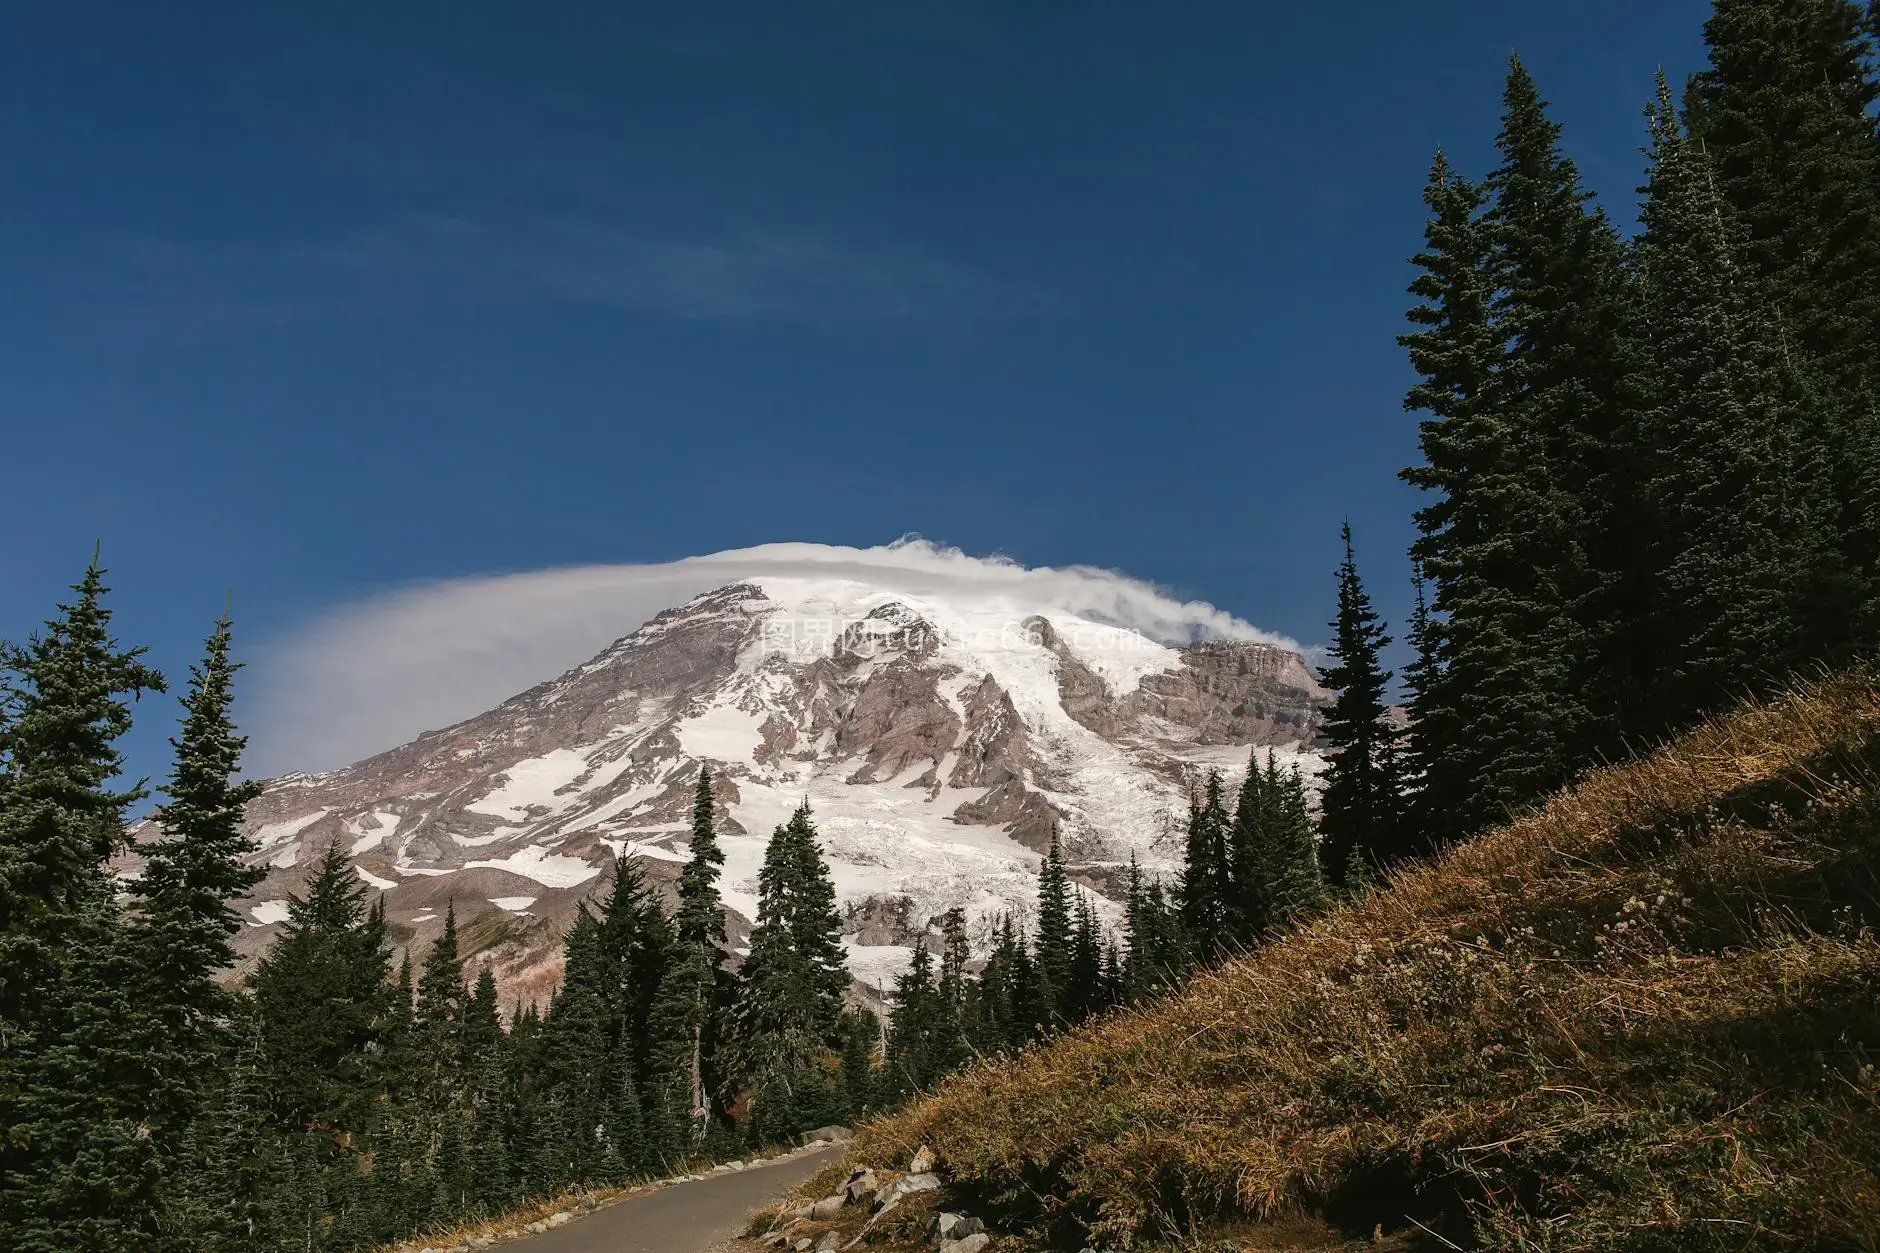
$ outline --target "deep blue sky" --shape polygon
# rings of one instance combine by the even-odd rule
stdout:
[[[1679,80],[1699,62],[1704,0],[1124,4],[922,0],[689,5],[472,3],[13,4],[0,11],[0,374],[0,637],[23,636],[103,539],[122,630],[179,676],[230,586],[246,640],[266,641],[317,609],[415,579],[593,561],[656,561],[779,539],[872,544],[912,531],[979,553],[1120,568],[1311,642],[1323,639],[1340,518],[1350,515],[1377,599],[1401,616],[1412,494],[1392,476],[1415,452],[1399,333],[1426,167],[1439,143],[1469,172],[1486,169],[1508,53],[1518,47],[1567,128],[1567,142],[1615,218],[1631,222],[1643,104],[1659,64]]]

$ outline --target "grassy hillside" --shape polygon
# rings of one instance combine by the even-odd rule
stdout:
[[[1880,883],[1880,676],[1864,670],[1711,722],[1648,760],[1600,771],[1543,808],[1194,983],[1180,995],[950,1081],[932,1099],[864,1131],[853,1158],[896,1163],[926,1142],[939,1152],[954,1188],[1005,1228],[1076,1249],[1087,1234],[1117,1245],[1266,1220],[1276,1233],[1303,1211],[1355,1236],[1383,1229],[1431,1246],[1524,1249],[1880,1248]]]

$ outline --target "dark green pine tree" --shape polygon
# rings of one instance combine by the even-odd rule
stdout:
[[[1053,1006],[1051,986],[1040,969],[1026,936],[1021,930],[1015,935],[1010,964],[1011,1039],[1010,1046],[1016,1048],[1042,1037],[1053,1029]]]
[[[1265,935],[1272,923],[1272,834],[1278,825],[1281,799],[1268,774],[1262,774],[1257,748],[1250,754],[1247,772],[1239,791],[1229,833],[1229,935],[1240,945],[1251,945]]]
[[[719,1030],[725,923],[717,883],[725,857],[716,840],[710,770],[702,766],[695,790],[689,859],[680,873],[673,953],[664,968],[654,1008],[651,1126],[669,1160],[677,1161],[698,1150],[711,1128],[713,1113],[712,1069]]]
[[[1691,79],[1685,106],[1692,136],[1714,162],[1719,189],[1743,228],[1744,263],[1774,286],[1800,349],[1825,363],[1836,390],[1848,395],[1868,394],[1880,375],[1871,347],[1880,336],[1880,150],[1873,111],[1880,89],[1874,73],[1873,47],[1856,5],[1845,0],[1718,0],[1704,30],[1709,66]]]
[[[1036,969],[1047,1017],[1041,1020],[1048,1023],[1065,1018],[1074,1001],[1073,930],[1069,882],[1065,871],[1057,828],[1053,827],[1049,847],[1041,867],[1038,892],[1038,922],[1034,948]]]
[[[461,1047],[465,1069],[473,1073],[483,1059],[502,1045],[503,1030],[495,980],[490,965],[480,966],[473,990],[464,1008],[461,1026]]]
[[[238,997],[217,980],[236,960],[229,940],[243,925],[232,903],[264,876],[264,870],[244,863],[254,846],[241,830],[245,807],[261,791],[258,782],[236,782],[245,738],[236,733],[229,716],[233,676],[240,666],[229,658],[232,626],[225,613],[207,642],[204,660],[193,669],[179,735],[171,741],[175,756],[165,804],[155,816],[159,838],[142,846],[144,873],[129,885],[139,904],[131,940],[144,974],[139,994],[156,1032],[153,1044],[163,1057],[154,1070],[163,1077],[150,1093],[149,1112],[162,1148],[170,1153],[190,1120],[210,1069],[225,1057],[227,1025],[238,1009]]]
[[[1398,734],[1392,749],[1397,758],[1395,768],[1400,790],[1398,824],[1404,846],[1417,855],[1430,850],[1430,824],[1425,816],[1425,796],[1430,766],[1424,754],[1435,745],[1418,731],[1430,694],[1440,691],[1442,672],[1440,633],[1431,615],[1427,597],[1427,581],[1421,562],[1412,557],[1413,602],[1409,620],[1408,641],[1413,653],[1404,671],[1406,725]]]
[[[1649,486],[1656,519],[1647,549],[1655,554],[1656,603],[1640,607],[1639,627],[1656,659],[1637,733],[1658,736],[1750,691],[1767,690],[1822,651],[1818,630],[1842,570],[1830,516],[1816,487],[1828,471],[1807,431],[1820,402],[1783,341],[1767,286],[1740,263],[1742,238],[1720,197],[1710,160],[1680,129],[1670,90],[1661,75],[1656,102],[1649,110],[1651,164],[1634,259],[1640,275],[1638,332],[1644,347],[1640,390],[1659,457]]]
[[[854,1125],[877,1108],[879,1099],[874,1057],[881,1027],[874,1015],[866,1010],[858,1009],[844,1013],[840,1029],[843,1044],[841,1068],[841,1098],[846,1121]]]
[[[836,1033],[848,979],[840,942],[840,916],[806,803],[772,834],[758,878],[758,907],[748,955],[739,973],[739,989],[730,1042],[731,1067],[752,1099],[754,1125],[764,1143],[775,1143],[835,1116],[835,1095],[825,1077],[821,1054],[838,1044]]]
[[[203,1081],[184,1140],[166,1182],[162,1247],[217,1253],[240,1253],[267,1245],[268,1237],[282,1235],[284,1199],[273,1166],[282,1139],[270,1129],[261,1081],[259,1048],[251,1033],[239,1043],[221,1050],[222,1066]]]
[[[1081,1022],[1104,1007],[1107,1001],[1103,960],[1103,939],[1100,922],[1089,898],[1079,891],[1073,911],[1069,984],[1061,1015],[1069,1023]]]
[[[1741,228],[1741,250],[1748,277],[1765,286],[1783,331],[1820,385],[1804,428],[1826,464],[1847,578],[1839,597],[1813,611],[1822,657],[1835,662],[1871,649],[1880,618],[1880,355],[1873,346],[1880,341],[1880,141],[1872,111],[1880,89],[1859,8],[1845,0],[1718,0],[1704,30],[1710,64],[1690,82],[1685,106],[1691,135],[1711,160],[1719,190]]]
[[[941,920],[943,942],[937,986],[937,1006],[940,1016],[935,1032],[933,1066],[939,1073],[949,1073],[964,1066],[971,1059],[972,1017],[976,1009],[971,993],[971,978],[968,968],[972,955],[964,910],[956,907],[946,911]]]
[[[448,902],[443,929],[426,954],[416,986],[414,1025],[423,1040],[423,1049],[443,1070],[454,1073],[459,1065],[460,1036],[467,995],[462,975],[453,901]]]
[[[1282,773],[1270,749],[1264,772],[1264,790],[1275,799],[1272,807],[1273,823],[1266,845],[1268,919],[1271,926],[1284,928],[1323,909],[1326,895],[1325,882],[1318,856],[1318,841],[1305,791],[1304,780],[1297,765]]]
[[[898,977],[892,997],[884,1079],[892,1102],[901,1102],[927,1090],[938,1076],[935,1064],[935,1028],[939,1016],[938,993],[932,958],[923,936],[917,939],[908,970]]]
[[[1379,662],[1380,650],[1391,642],[1362,585],[1354,558],[1350,527],[1348,522],[1342,527],[1343,557],[1337,573],[1337,607],[1330,653],[1335,660],[1322,677],[1324,685],[1336,695],[1326,715],[1322,733],[1330,751],[1325,773],[1320,826],[1326,873],[1334,883],[1343,885],[1348,864],[1356,856],[1376,865],[1396,860],[1408,850],[1399,825],[1401,783],[1394,753],[1395,731],[1385,720],[1387,686],[1392,676]]]
[[[511,1079],[512,1053],[505,1038],[499,1038],[495,1047],[479,1055],[471,1081],[474,1085],[470,1142],[466,1172],[470,1195],[479,1199],[484,1215],[494,1215],[511,1207],[520,1199],[511,1154],[516,1125]]]
[[[1230,824],[1224,804],[1222,780],[1218,771],[1209,771],[1202,795],[1191,800],[1184,863],[1179,892],[1182,926],[1191,940],[1191,956],[1198,961],[1213,960],[1220,945],[1234,935],[1232,852],[1230,846]]]
[[[599,950],[606,964],[607,993],[612,1015],[612,1031],[643,1102],[653,1087],[653,1016],[661,978],[673,946],[672,927],[646,883],[636,860],[616,859],[609,897],[600,912],[601,928]]]
[[[162,686],[161,676],[112,639],[102,571],[95,556],[72,600],[24,647],[7,644],[0,656],[5,723],[0,752],[0,1036],[0,1229],[19,1248],[41,1250],[140,1246],[155,1243],[159,1159],[143,1116],[152,1085],[154,1020],[136,993],[140,980],[116,905],[109,858],[123,846],[125,809],[144,794],[141,786],[118,792],[107,786],[123,762],[114,744],[131,727],[129,700]]]
[[[1418,424],[1422,463],[1399,472],[1401,478],[1433,496],[1414,516],[1419,534],[1412,548],[1412,559],[1433,585],[1433,599],[1419,653],[1426,682],[1418,691],[1408,750],[1423,776],[1416,809],[1418,833],[1425,839],[1458,833],[1471,818],[1471,761],[1481,757],[1479,748],[1471,755],[1468,693],[1448,681],[1449,658],[1457,650],[1447,618],[1484,584],[1479,558],[1497,535],[1505,502],[1496,485],[1512,459],[1507,426],[1497,417],[1499,368],[1505,350],[1492,323],[1491,235],[1480,215],[1487,196],[1480,186],[1458,176],[1439,152],[1423,194],[1429,210],[1425,248],[1412,259],[1420,272],[1409,288],[1419,302],[1407,314],[1415,330],[1399,338],[1420,378],[1407,394],[1404,408],[1430,414]],[[1475,625],[1465,616],[1462,633],[1473,654],[1480,652]]]
[[[1511,433],[1510,461],[1497,486],[1504,494],[1499,528],[1475,562],[1484,586],[1466,593],[1451,610],[1450,628],[1459,647],[1449,662],[1454,684],[1477,695],[1470,739],[1484,759],[1475,819],[1491,819],[1532,802],[1565,781],[1598,751],[1618,748],[1618,718],[1610,685],[1600,681],[1611,661],[1608,633],[1633,589],[1638,448],[1634,411],[1625,398],[1624,275],[1619,239],[1602,212],[1588,209],[1590,198],[1529,73],[1516,57],[1511,62],[1497,147],[1503,160],[1487,179],[1497,326],[1507,346],[1500,363],[1500,417]],[[1484,630],[1463,635],[1470,622]]]
[[[356,1130],[366,1126],[385,1077],[374,1058],[385,1055],[389,1025],[409,1022],[409,1001],[399,1013],[389,978],[389,954],[381,910],[367,907],[364,888],[337,842],[329,845],[310,875],[305,895],[289,897],[286,927],[250,975],[250,987],[260,1039],[263,1084],[281,1124],[294,1129],[329,1128]]]
[[[585,906],[580,909],[565,939],[564,978],[544,1018],[541,1050],[535,1071],[538,1097],[557,1117],[537,1138],[534,1181],[537,1188],[550,1194],[586,1185],[619,1182],[639,1166],[643,1145],[617,1143],[610,1131],[619,1118],[617,1083],[631,1077],[631,1068],[620,1064],[612,1029],[608,963],[602,948],[602,925]]]
[[[1126,900],[1124,959],[1120,995],[1127,1002],[1176,985],[1185,973],[1184,945],[1179,920],[1168,901],[1160,882],[1146,882],[1132,853]]]
[[[972,1000],[970,1044],[977,1053],[988,1055],[1000,1053],[1023,1042],[1025,1035],[1017,994],[1019,967],[1023,957],[1022,947],[1009,914],[1002,919],[994,935],[991,950],[971,991]]]

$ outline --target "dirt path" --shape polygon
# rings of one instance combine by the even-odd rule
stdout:
[[[516,1245],[526,1247],[526,1253],[705,1253],[721,1247],[743,1230],[750,1212],[778,1198],[827,1163],[843,1147],[838,1145],[773,1164],[674,1185],[622,1201]]]

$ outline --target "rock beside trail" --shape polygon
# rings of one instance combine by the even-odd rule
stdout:
[[[880,1186],[875,1172],[871,1169],[864,1167],[854,1172],[839,1191],[850,1204],[857,1203],[865,1196],[876,1192]]]
[[[956,1241],[943,1241],[939,1247],[939,1253],[980,1253],[990,1242],[990,1236],[983,1232],[978,1232]]]
[[[909,1166],[909,1174],[918,1175],[932,1172],[936,1164],[936,1159],[932,1150],[923,1144],[915,1154]]]
[[[853,1133],[847,1126],[831,1125],[812,1130],[802,1134],[801,1143],[807,1145],[818,1143],[842,1143],[853,1139]]]
[[[942,1243],[961,1240],[969,1236],[985,1232],[985,1226],[982,1220],[957,1213],[943,1212],[936,1217],[934,1227],[935,1233]]]

